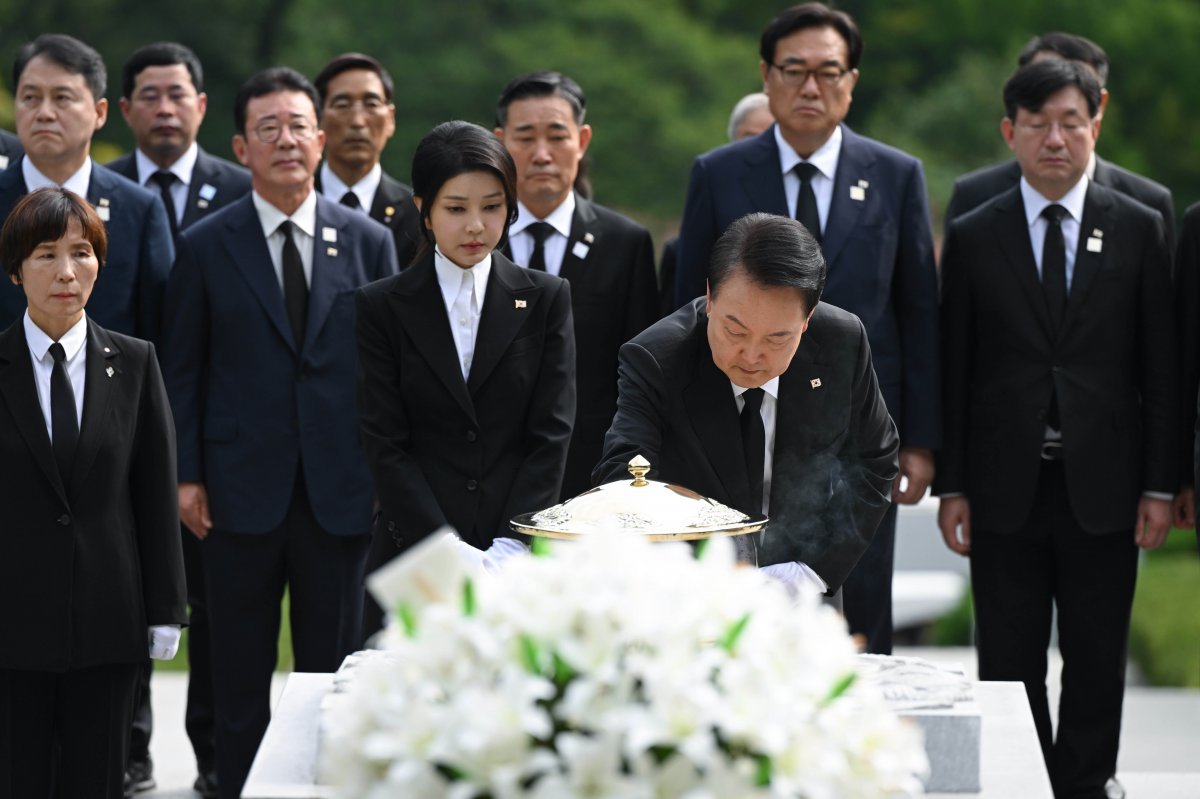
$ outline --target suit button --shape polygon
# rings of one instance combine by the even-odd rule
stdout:
[[[71,522],[71,517],[67,514],[62,514],[57,520],[60,525],[64,526],[68,526]]]
[[[475,442],[477,439],[477,433],[473,430],[468,430],[466,433],[466,440],[469,442]]]
[[[478,486],[478,482],[473,479],[467,481],[466,486],[467,490],[472,492],[477,490]]]

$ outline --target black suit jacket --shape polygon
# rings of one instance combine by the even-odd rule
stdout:
[[[1073,277],[1061,331],[1053,338],[1019,187],[1015,187],[952,223],[943,249],[943,345],[945,440],[938,462],[935,493],[964,493],[970,501],[973,527],[1007,533],[1023,527],[1034,501],[1048,406],[1054,393],[1060,410],[1064,466],[1071,508],[1078,523],[1089,532],[1102,533],[1132,529],[1142,491],[1174,492],[1177,487],[1177,351],[1170,293],[1170,262],[1160,214],[1129,198],[1092,182],[1088,187]],[[1089,238],[1100,241],[1099,252],[1085,244]]]
[[[241,166],[209,154],[200,147],[188,191],[180,229],[184,229],[251,191],[250,172]],[[135,154],[129,153],[110,162],[108,168],[140,185]],[[153,191],[157,191],[157,187],[150,187]]]
[[[898,437],[877,384],[866,332],[857,317],[821,301],[816,308],[794,358],[780,380],[770,499],[770,522],[758,548],[760,565],[800,560],[815,570],[827,583],[830,593],[837,590],[867,547],[890,503],[892,481],[898,472]],[[621,347],[618,411],[605,440],[604,456],[593,476],[598,483],[624,478],[629,460],[639,453],[652,462],[650,477],[684,486],[751,515],[761,512],[761,498],[751,497],[741,441],[739,415],[729,379],[714,364],[708,343],[705,298],[697,298]]]
[[[494,251],[469,379],[464,381],[431,254],[397,276],[371,284],[357,294],[359,382],[358,402],[363,441],[377,488],[380,510],[377,533],[391,537],[398,550],[406,548],[447,523],[469,544],[486,549],[495,537],[510,536],[508,521],[516,515],[549,507],[557,502],[575,408],[575,357],[568,284],[558,278],[518,267]]]
[[[957,178],[945,214],[944,230],[948,231],[953,220],[1003,193],[1019,183],[1021,172],[1019,164],[1015,160],[988,166]],[[1163,217],[1168,247],[1174,251],[1175,232],[1173,202],[1170,190],[1163,185],[1097,157],[1093,181],[1134,199],[1158,211]]]
[[[559,275],[570,283],[576,347],[576,381],[578,398],[573,432],[561,491],[565,500],[591,488],[591,473],[601,455],[604,436],[612,421],[617,405],[617,360],[620,347],[659,318],[652,239],[645,228],[620,214],[577,195],[570,233]]]
[[[94,322],[88,323],[86,382],[84,406],[76,457],[67,488],[60,477],[38,398],[32,362],[21,318],[0,334],[0,462],[5,463],[0,495],[4,516],[0,536],[0,668],[58,672],[108,663],[139,663],[146,659],[148,625],[186,624],[185,591],[178,516],[173,425],[154,349],[146,342],[107,331]]]
[[[0,130],[0,171],[12,164],[24,153],[23,147],[18,136],[8,131]]]
[[[369,216],[384,225],[391,231],[395,245],[398,263],[401,271],[411,265],[419,249],[422,239],[420,215],[413,201],[411,188],[383,172],[380,184],[375,194]],[[318,168],[315,179],[316,190],[322,191],[320,178],[322,170]],[[340,202],[340,197],[327,197],[334,202]]]
[[[87,199],[104,216],[108,239],[107,254],[88,305],[89,318],[112,331],[158,342],[161,327],[165,287],[174,259],[174,246],[164,206],[157,192],[150,192],[103,166],[93,164]],[[20,165],[15,164],[0,173],[0,220],[6,219],[18,200],[28,192]],[[26,307],[23,290],[4,279],[0,284],[0,326],[7,326],[22,316]]]

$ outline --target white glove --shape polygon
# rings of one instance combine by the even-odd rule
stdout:
[[[827,585],[823,579],[804,563],[796,562],[787,562],[760,567],[760,572],[767,576],[779,581],[785,586],[790,597],[796,598],[802,590],[823,594],[827,589]]]
[[[148,628],[149,658],[156,660],[172,660],[178,651],[181,634],[180,625],[156,625]]]
[[[501,537],[494,539],[489,549],[484,552],[485,565],[492,574],[499,571],[508,559],[515,556],[529,554],[530,550],[524,543],[516,539]]]

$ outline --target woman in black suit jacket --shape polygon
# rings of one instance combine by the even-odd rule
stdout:
[[[412,266],[401,274],[367,286],[358,293],[359,411],[365,449],[374,475],[380,508],[368,563],[368,573],[445,524],[453,528],[467,544],[493,552],[517,549],[507,522],[515,515],[548,507],[557,501],[575,411],[574,340],[568,283],[556,277],[515,266],[497,250],[517,212],[515,165],[501,142],[484,128],[464,122],[447,122],[436,127],[418,144],[412,170],[414,193],[427,241]],[[365,630],[369,635],[381,626],[379,608],[369,598]]]
[[[84,310],[104,258],[107,243],[103,221],[87,202],[63,188],[37,190],[18,202],[0,232],[0,258],[10,279],[25,291],[28,311],[0,335],[0,504],[0,770],[0,796],[46,797],[55,782],[60,797],[121,797],[135,678],[144,657],[170,658],[187,615],[178,521],[173,427],[154,349],[149,343],[107,331],[87,319]]]

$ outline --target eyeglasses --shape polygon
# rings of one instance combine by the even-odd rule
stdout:
[[[261,143],[270,144],[277,142],[280,138],[285,127],[289,130],[293,139],[298,142],[307,142],[315,136],[317,129],[316,125],[311,121],[306,119],[294,119],[285,126],[274,120],[268,120],[261,123],[252,129],[256,137]]]
[[[837,86],[849,70],[839,66],[825,66],[815,69],[809,69],[793,64],[771,64],[771,66],[778,70],[785,85],[797,87],[803,86],[811,75],[820,87],[830,88]]]

